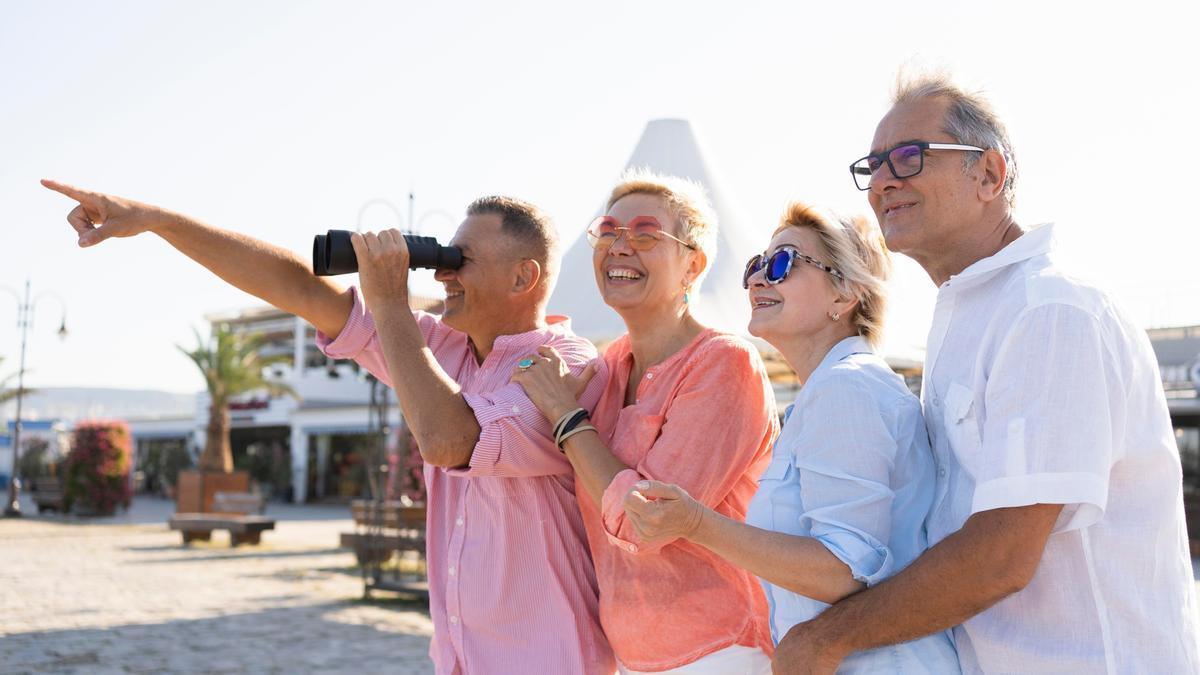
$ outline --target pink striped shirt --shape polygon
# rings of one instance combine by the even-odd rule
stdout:
[[[462,387],[463,397],[475,414],[482,431],[467,468],[451,470],[426,465],[427,503],[427,557],[431,612],[435,633],[429,653],[439,674],[613,673],[615,668],[612,652],[599,624],[596,578],[575,496],[574,476],[569,463],[550,440],[550,425],[509,375],[519,360],[543,344],[555,347],[576,373],[597,356],[592,344],[572,334],[566,317],[548,317],[548,328],[498,337],[482,365],[476,361],[465,334],[448,327],[432,314],[413,312],[427,344],[441,367]],[[391,383],[372,316],[354,288],[354,309],[336,341],[318,333],[317,345],[331,358],[352,358],[385,383]],[[602,373],[594,379],[581,399],[591,409],[604,386]]]

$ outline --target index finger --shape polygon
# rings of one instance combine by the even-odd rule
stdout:
[[[82,202],[86,199],[94,197],[95,193],[49,179],[42,179],[40,184],[49,189],[58,192],[68,197],[77,201]]]
[[[366,242],[364,236],[358,232],[352,232],[350,236],[350,242],[353,250],[354,250],[357,260],[362,261],[366,250]]]

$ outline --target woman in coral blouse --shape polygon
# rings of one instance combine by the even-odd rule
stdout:
[[[769,673],[772,648],[765,597],[756,577],[701,546],[681,539],[649,542],[637,535],[624,510],[622,501],[633,485],[647,479],[679,484],[707,507],[731,519],[743,521],[777,431],[772,391],[757,350],[742,339],[704,326],[692,315],[691,303],[714,251],[717,220],[700,186],[681,179],[637,172],[626,175],[611,193],[606,212],[588,227],[597,284],[606,303],[621,315],[629,332],[610,345],[598,367],[607,378],[606,388],[589,420],[575,398],[581,382],[572,377],[552,350],[544,348],[524,361],[513,376],[555,428],[557,440],[576,471],[577,493],[594,558],[600,594],[600,619],[624,673]]]

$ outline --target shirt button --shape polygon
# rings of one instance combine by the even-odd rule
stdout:
[[[637,551],[637,546],[633,544],[629,544],[628,549],[631,553],[636,553]]]
[[[946,470],[944,467],[940,467],[938,471],[938,475],[942,477],[946,476]]]
[[[453,615],[449,617],[449,620],[451,624],[457,624],[458,622],[458,617],[454,615]]]
[[[455,574],[455,567],[451,565],[448,569],[449,574],[452,576],[456,575]]]
[[[519,407],[515,405],[511,407],[511,409],[513,413],[518,413],[519,411]]]
[[[646,378],[649,379],[653,379],[654,374],[652,372],[648,372],[646,375]]]
[[[936,406],[940,405],[940,400],[936,395],[933,399],[933,404]]]
[[[461,526],[463,525],[464,521],[465,520],[461,517],[460,517],[456,519],[456,525]]]

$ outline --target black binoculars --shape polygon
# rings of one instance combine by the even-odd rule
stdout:
[[[315,236],[313,248],[313,271],[316,276],[329,276],[358,272],[358,262],[350,239],[352,232],[345,230],[328,230],[327,234]],[[462,264],[462,251],[457,247],[440,245],[435,238],[404,234],[410,256],[409,269],[427,268],[432,269],[458,269]]]

